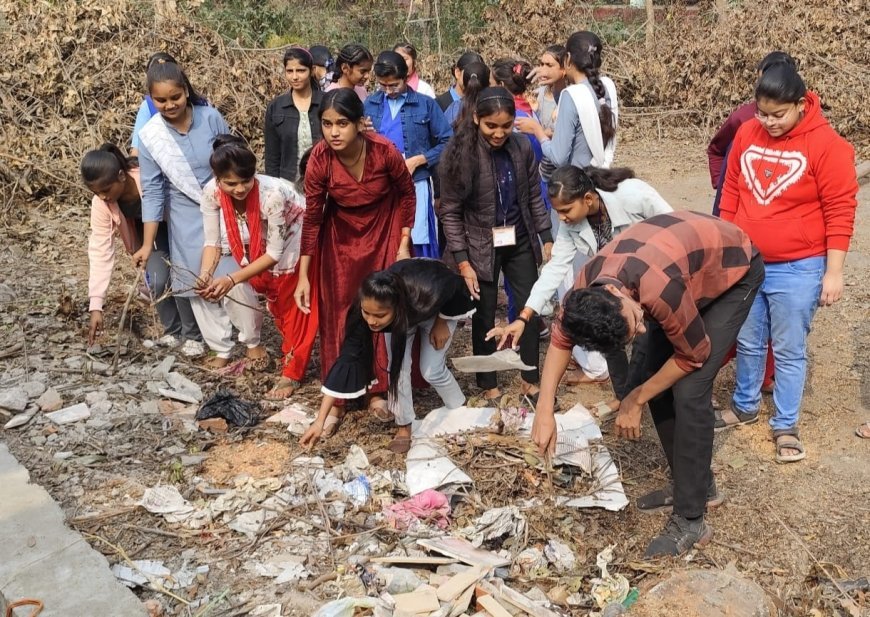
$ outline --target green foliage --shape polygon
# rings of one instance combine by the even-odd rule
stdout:
[[[285,35],[293,23],[296,11],[290,3],[254,2],[243,0],[207,0],[195,10],[196,17],[207,26],[216,30],[224,37],[235,41],[243,46],[262,46],[273,37]]]

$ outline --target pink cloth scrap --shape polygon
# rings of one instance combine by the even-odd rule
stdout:
[[[448,498],[443,494],[432,489],[428,489],[409,499],[384,507],[384,513],[387,521],[394,528],[400,530],[407,530],[417,521],[434,525],[443,530],[448,527],[450,510]]]

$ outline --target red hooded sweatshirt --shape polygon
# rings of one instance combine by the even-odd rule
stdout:
[[[848,250],[856,212],[858,187],[854,163],[854,148],[836,132],[821,113],[819,97],[814,92],[807,92],[803,119],[788,134],[772,138],[756,118],[746,122],[738,129],[730,152],[720,207],[722,218],[735,223],[744,230],[759,249],[765,262],[783,262],[825,255],[828,249]]]

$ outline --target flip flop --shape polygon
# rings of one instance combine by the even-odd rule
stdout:
[[[582,369],[579,369],[570,374],[572,371],[566,371],[563,381],[564,385],[571,386],[597,384],[604,384],[610,381],[609,375],[603,378],[591,378],[582,371]]]
[[[269,392],[263,397],[265,400],[274,401],[281,401],[292,396],[301,385],[299,381],[282,376]],[[290,393],[279,394],[279,392],[285,391],[290,390]]]
[[[796,462],[802,460],[807,456],[803,445],[795,429],[775,430],[773,437],[775,442],[776,454],[775,458],[778,463],[785,463]],[[782,454],[782,451],[787,449],[798,450],[798,454]]]
[[[411,446],[411,437],[399,437],[397,436],[392,439],[385,448],[396,454],[407,454]]]
[[[379,398],[369,402],[369,411],[379,422],[386,423],[393,423],[395,419],[393,413],[389,410],[389,406],[387,400]]]
[[[332,414],[332,409],[324,422],[324,426],[321,435],[324,438],[329,438],[335,435],[347,412],[341,408],[333,407],[333,409],[341,409],[340,415]]]
[[[855,429],[855,433],[859,438],[866,439],[870,439],[870,420],[860,425]]]

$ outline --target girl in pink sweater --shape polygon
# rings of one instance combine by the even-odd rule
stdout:
[[[138,164],[135,158],[128,159],[115,145],[108,143],[86,153],[81,162],[81,176],[87,188],[94,193],[91,206],[91,230],[88,245],[89,269],[89,303],[90,319],[88,342],[92,346],[103,327],[103,309],[115,261],[115,234],[119,234],[128,254],[132,254],[142,246],[141,193]],[[157,302],[156,308],[165,334],[157,343],[168,347],[178,345],[183,330],[187,339],[202,340],[192,312],[188,316],[180,312],[173,298],[169,297]],[[169,272],[165,223],[161,225],[157,235],[156,248],[147,261],[145,275],[148,295],[154,300],[161,298],[167,289]]]

